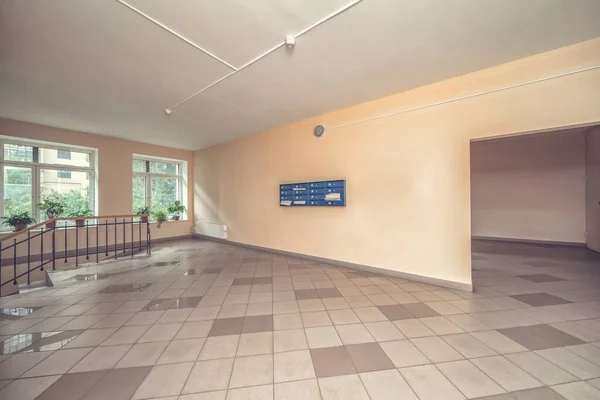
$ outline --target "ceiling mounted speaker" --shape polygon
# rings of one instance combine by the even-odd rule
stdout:
[[[322,125],[318,125],[314,128],[313,132],[316,137],[320,137],[324,134],[325,130],[325,129]]]

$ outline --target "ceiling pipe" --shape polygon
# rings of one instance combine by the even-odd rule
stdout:
[[[235,70],[201,89],[185,99],[172,106],[167,110],[171,111],[202,93],[240,71],[250,66],[282,47],[286,46],[286,40],[276,45],[237,69],[231,67]],[[364,0],[353,0],[353,1],[304,29],[292,36],[297,39],[322,24],[344,12],[363,1]],[[117,1],[122,2],[122,0],[118,0]]]
[[[182,40],[207,55],[224,65],[233,70],[237,71],[238,69],[224,60],[213,54],[187,38],[145,13],[122,0],[116,0],[120,3],[158,26]]]
[[[555,75],[541,78],[500,88],[472,94],[432,103],[416,107],[405,109],[384,114],[333,126],[329,127],[324,127],[321,125],[317,125],[314,130],[315,136],[320,136],[325,132],[343,128],[376,120],[402,114],[437,106],[486,95],[534,84],[563,77],[577,74],[593,70],[600,69],[600,65],[594,66]]]

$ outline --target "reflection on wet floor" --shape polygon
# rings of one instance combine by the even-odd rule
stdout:
[[[42,307],[19,307],[15,308],[0,308],[0,321],[12,320],[16,320],[28,315],[41,308]]]
[[[169,262],[158,262],[152,263],[148,266],[155,267],[174,266],[178,266],[182,263],[179,261],[171,261]]]
[[[203,296],[198,296],[196,297],[186,297],[162,299],[155,299],[150,301],[141,311],[152,311],[172,309],[191,308],[195,308],[200,302]]]
[[[104,279],[112,275],[113,274],[105,273],[97,273],[95,274],[79,274],[74,276],[75,280],[82,281],[95,280],[99,280]]]
[[[140,292],[152,284],[150,283],[136,283],[132,284],[111,285],[104,288],[97,292],[99,294],[117,293]]]
[[[15,335],[3,341],[0,345],[0,354],[4,355],[7,354],[30,352],[36,352],[57,350],[64,346],[84,331],[81,330],[75,330],[71,331],[64,331],[37,333],[23,333]]]

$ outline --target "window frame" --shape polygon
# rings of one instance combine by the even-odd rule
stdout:
[[[21,138],[0,135],[0,216],[4,216],[4,183],[5,179],[4,168],[6,166],[29,168],[32,173],[32,216],[37,220],[41,220],[41,213],[38,205],[41,201],[41,170],[52,170],[56,171],[58,176],[58,171],[84,172],[89,174],[89,205],[93,215],[95,213],[97,204],[96,197],[97,174],[96,171],[96,149],[82,147],[74,145],[66,145],[34,140],[25,140]],[[51,150],[62,150],[71,152],[73,151],[87,154],[89,158],[89,167],[76,166],[59,163],[39,163],[39,148]],[[33,148],[33,154],[32,161],[13,161],[4,159],[4,145],[7,144],[21,146],[28,146]],[[57,160],[61,160],[57,156]]]
[[[150,208],[152,211],[152,178],[173,178],[177,179],[178,183],[177,191],[179,199],[186,208],[186,210],[181,216],[180,220],[188,220],[187,200],[185,196],[186,192],[185,188],[186,184],[185,173],[187,169],[186,161],[164,158],[134,154],[132,158],[131,166],[132,170],[132,208],[133,206],[133,178],[136,176],[144,177],[145,181],[145,206]],[[150,162],[159,162],[176,164],[177,168],[177,174],[162,173],[156,172],[150,172]],[[133,170],[133,161],[135,160],[145,162],[145,171],[143,172]]]

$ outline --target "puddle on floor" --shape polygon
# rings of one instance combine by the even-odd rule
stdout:
[[[98,294],[121,293],[135,292],[139,292],[143,290],[151,285],[151,283],[132,283],[134,284],[129,284],[111,285],[104,288],[97,292]]]
[[[158,262],[152,263],[148,266],[152,267],[156,267],[173,266],[178,266],[182,263],[179,261],[172,261],[168,262]]]
[[[84,331],[82,330],[74,330],[72,331],[65,331],[34,333],[25,333],[14,335],[0,343],[0,354],[4,355],[8,354],[30,352],[52,351],[59,349],[74,339]]]
[[[18,307],[14,308],[0,308],[0,321],[12,320],[16,320],[21,318],[34,312],[43,307]]]
[[[74,276],[75,280],[82,281],[97,280],[101,280],[111,276],[115,274],[105,273],[97,273],[95,274],[79,274]]]

